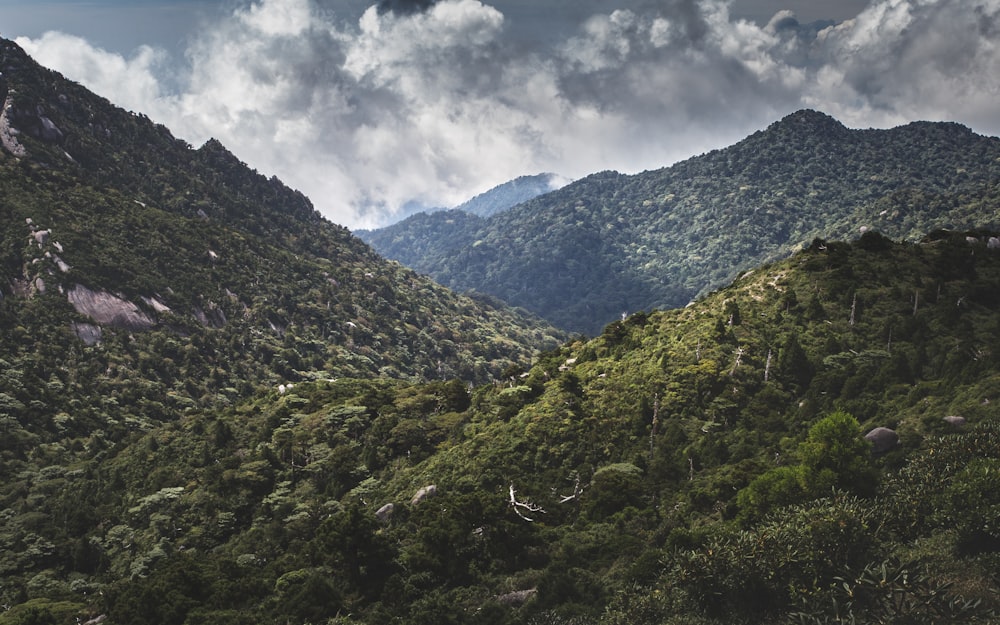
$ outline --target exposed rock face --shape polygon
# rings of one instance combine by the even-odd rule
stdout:
[[[16,157],[21,158],[27,155],[26,149],[21,145],[17,139],[19,131],[11,126],[9,117],[13,104],[12,98],[8,96],[4,104],[2,112],[0,115],[0,142],[6,150]]]
[[[865,435],[865,439],[871,442],[873,446],[872,452],[876,454],[884,453],[891,450],[897,446],[899,441],[898,435],[894,430],[884,427],[876,427]]]
[[[537,589],[533,588],[532,589],[528,589],[516,591],[497,596],[496,599],[501,604],[512,606],[518,606],[523,604],[537,592]]]
[[[436,485],[429,485],[419,489],[412,498],[410,504],[412,505],[416,505],[428,498],[436,495],[437,491]]]
[[[168,306],[155,297],[141,297],[142,301],[148,306],[157,312],[160,313],[170,312],[171,310]]]
[[[64,138],[62,131],[48,118],[43,115],[38,115],[39,127],[39,138],[47,142],[56,143],[60,143]]]
[[[155,326],[155,321],[143,312],[134,304],[111,294],[106,292],[95,292],[81,285],[77,285],[68,291],[68,299],[78,313],[89,317],[98,323],[122,329],[138,331],[147,330]]]
[[[204,309],[196,306],[192,309],[195,317],[203,326],[219,329],[224,327],[228,321],[224,311],[211,301]]]

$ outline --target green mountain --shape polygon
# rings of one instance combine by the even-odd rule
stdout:
[[[539,174],[531,176],[522,176],[497,186],[455,207],[459,210],[486,218],[529,200],[554,190],[559,184],[558,177],[553,174]]]
[[[609,325],[602,335],[545,352],[532,367],[472,391],[454,381],[417,384],[383,378],[304,382],[282,393],[269,389],[227,408],[194,412],[109,445],[90,439],[39,446],[20,464],[5,451],[2,536],[4,623],[59,622],[106,617],[105,623],[519,623],[592,624],[735,623],[997,623],[1000,552],[1000,434],[994,403],[1000,399],[1000,353],[993,346],[1000,322],[1000,240],[984,232],[959,235],[939,231],[919,244],[895,243],[871,232],[853,244],[817,241],[792,258],[758,268],[685,309],[636,315]],[[876,454],[866,434],[886,446]]]
[[[375,230],[359,230],[355,234],[387,258],[395,260],[418,271],[427,271],[426,259],[471,246],[486,223],[485,219],[477,215],[458,209],[416,213],[397,223]]]
[[[814,239],[793,256],[758,266],[685,308],[641,313],[613,322],[594,338],[558,344],[559,334],[515,310],[457,296],[396,263],[384,261],[348,232],[321,219],[303,196],[249,170],[215,141],[195,151],[146,119],[122,111],[31,62],[13,43],[1,42],[0,197],[0,625],[83,623],[88,625],[443,624],[1000,623],[1000,426],[994,406],[1000,399],[1000,234],[935,230],[918,242],[896,242],[872,231],[849,243]],[[988,187],[964,186],[957,171],[953,185],[879,196],[871,211],[930,204],[936,213],[996,210]],[[588,178],[595,195],[618,175]]]
[[[450,210],[416,213],[395,224],[375,230],[357,230],[355,234],[382,254],[407,266],[418,267],[424,259],[438,252],[438,247],[444,243],[450,248],[467,246],[473,243],[479,230],[483,227],[484,219],[550,191],[558,184],[558,178],[553,174],[541,174],[533,176],[523,176],[498,186],[473,198]]]
[[[522,311],[457,295],[396,263],[385,261],[348,231],[323,219],[303,195],[249,169],[214,140],[195,150],[140,115],[128,113],[38,65],[12,42],[0,42],[0,141],[0,420],[4,422],[6,470],[15,471],[48,444],[71,456],[122,441],[130,434],[205,408],[232,405],[264,388],[343,376],[424,381],[450,379],[482,384],[518,364],[526,365],[535,351],[556,346],[562,335]]]
[[[541,315],[562,329],[593,334],[625,312],[680,306],[731,279],[738,271],[785,256],[817,237],[850,239],[871,228],[897,239],[917,240],[933,228],[998,227],[995,205],[1000,177],[1000,139],[978,135],[953,123],[915,123],[889,130],[850,130],[826,115],[806,110],[792,115],[730,147],[695,157],[670,167],[629,176],[611,172],[595,174],[480,222],[452,214],[421,216],[368,236],[375,249],[457,290],[488,293]]]

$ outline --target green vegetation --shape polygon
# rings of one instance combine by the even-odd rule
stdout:
[[[849,240],[874,229],[893,239],[916,241],[933,229],[1000,228],[996,213],[1000,175],[1000,139],[979,136],[954,123],[915,123],[890,130],[849,130],[828,116],[812,111],[800,111],[728,148],[701,155],[663,169],[631,175],[606,172],[595,174],[482,221],[456,215],[423,215],[365,236],[377,251],[458,290],[488,293],[534,312],[565,330],[595,335],[624,312],[678,307],[732,280],[738,272],[791,254],[817,237]]]
[[[992,405],[1000,388],[1000,362],[992,345],[1000,310],[1000,253],[960,235],[938,233],[919,244],[895,243],[871,233],[853,245],[820,241],[788,260],[761,267],[686,309],[640,314],[609,325],[601,336],[543,353],[529,369],[511,368],[497,382],[472,390],[459,381],[420,382],[345,378],[304,382],[284,391],[263,390],[228,407],[192,410],[178,420],[138,428],[115,445],[72,436],[31,450],[3,452],[9,480],[3,485],[5,595],[12,619],[41,610],[108,615],[108,623],[376,623],[653,623],[989,622],[1000,608],[998,596],[1000,430]],[[895,429],[902,444],[878,456],[861,435],[879,425]],[[963,428],[943,420],[951,414],[966,418]]]
[[[129,116],[32,65],[12,44],[3,44],[4,91],[16,100],[15,127],[28,129],[41,104],[63,141],[19,134],[26,156],[0,155],[0,429],[0,625],[87,622],[117,625],[314,624],[637,625],[743,623],[1000,623],[1000,424],[994,407],[1000,399],[1000,242],[991,231],[933,232],[918,243],[897,242],[870,231],[851,244],[817,239],[794,256],[757,267],[684,309],[637,313],[607,325],[597,337],[559,343],[557,334],[513,310],[455,296],[400,266],[380,260],[349,234],[318,219],[296,193],[245,170],[216,143],[193,152],[141,118]],[[69,294],[132,307],[103,322],[79,311]],[[897,434],[878,454],[863,436],[879,426]]]
[[[10,100],[4,118],[27,129],[42,116],[61,130],[62,142],[45,141],[24,130],[16,137],[27,153],[22,158],[0,149],[0,358],[4,363],[0,410],[14,420],[4,428],[20,453],[70,434],[117,442],[129,433],[201,408],[233,405],[261,388],[343,376],[386,377],[416,381],[458,378],[474,384],[489,381],[511,366],[529,364],[532,352],[557,345],[562,335],[522,312],[452,293],[396,263],[385,262],[345,230],[321,219],[303,196],[248,169],[214,141],[194,151],[145,119],[125,112],[36,65],[15,45],[4,43],[0,94]],[[88,298],[118,307],[103,316],[78,304]]]

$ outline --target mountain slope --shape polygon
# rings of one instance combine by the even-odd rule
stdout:
[[[454,253],[473,244],[485,223],[482,217],[457,209],[417,213],[395,224],[372,231],[357,231],[357,235],[386,257],[397,261],[418,271],[425,272],[433,265],[433,259]]]
[[[992,347],[1000,317],[1000,241],[985,233],[936,233],[919,244],[900,244],[871,233],[852,244],[819,241],[794,257],[756,269],[688,308],[637,315],[610,325],[601,336],[545,353],[532,368],[470,394],[458,383],[409,384],[388,380],[315,381],[160,426],[83,463],[61,464],[58,458],[3,485],[5,601],[16,605],[3,624],[33,609],[88,618],[106,613],[108,623],[378,623],[681,623],[886,622],[996,622],[999,500],[995,486],[1000,447],[994,404],[1000,392],[1000,353]],[[862,435],[877,427],[892,427],[902,443],[876,457]]]
[[[559,181],[554,174],[540,174],[535,176],[523,176],[493,188],[450,210],[418,213],[392,225],[375,230],[362,230],[354,232],[357,236],[376,249],[383,255],[421,271],[431,257],[469,245],[475,241],[475,234],[482,227],[484,219],[553,190]]]
[[[377,255],[348,231],[321,218],[304,196],[249,169],[214,140],[195,150],[142,117],[124,111],[34,63],[14,43],[1,42],[0,189],[0,358],[4,371],[0,387],[7,432],[14,434],[7,457],[22,463],[36,444],[90,439],[120,441],[128,432],[211,406],[229,405],[265,386],[347,375],[430,380],[457,377],[470,383],[490,380],[515,363],[527,363],[535,350],[557,344],[558,333],[521,312],[462,297]]]
[[[891,237],[915,240],[934,227],[964,228],[997,226],[994,202],[1000,195],[1000,139],[979,136],[954,123],[915,123],[889,130],[849,130],[828,115],[802,110],[728,148],[689,159],[668,168],[628,176],[610,172],[595,174],[490,218],[473,233],[470,222],[458,231],[420,220],[409,233],[401,223],[387,243],[371,239],[376,249],[454,288],[484,292],[535,312],[562,328],[594,334],[624,312],[682,306],[698,294],[725,282],[740,270],[785,255],[818,237],[851,238],[865,229],[876,229]]]
[[[453,208],[485,218],[551,191],[559,184],[558,177],[553,174],[540,174],[531,176],[522,176],[497,186]]]

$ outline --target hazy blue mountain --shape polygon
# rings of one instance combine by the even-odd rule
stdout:
[[[551,191],[562,183],[555,174],[540,174],[533,176],[523,176],[493,188],[452,209],[436,211],[421,211],[391,225],[373,230],[359,230],[354,233],[386,257],[398,261],[418,271],[425,272],[435,264],[434,257],[471,244],[475,239],[472,235],[481,227],[483,219],[509,209],[516,205]]]

